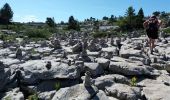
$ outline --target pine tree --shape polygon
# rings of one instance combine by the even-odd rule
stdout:
[[[140,8],[140,9],[137,16],[136,17],[136,28],[138,29],[143,28],[144,17],[144,13],[142,8]]]
[[[9,4],[7,2],[0,10],[0,23],[3,24],[4,24],[8,25],[10,21],[12,21],[13,16],[13,12]]]
[[[160,14],[160,12],[158,11],[156,11],[154,12],[153,13],[154,16],[159,16]]]
[[[80,30],[80,26],[77,20],[75,20],[73,16],[70,16],[68,22],[68,29],[79,30]]]
[[[131,6],[127,9],[126,13],[126,17],[127,25],[126,25],[128,30],[132,30],[134,28],[135,24],[135,8],[134,10],[132,6]]]
[[[51,27],[55,27],[56,24],[55,23],[54,18],[47,17],[46,20],[46,24]]]

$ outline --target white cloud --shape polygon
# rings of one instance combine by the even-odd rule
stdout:
[[[39,21],[38,17],[37,17],[34,15],[27,15],[23,16],[17,15],[14,17],[14,21],[23,22],[33,22],[31,21],[38,22]]]

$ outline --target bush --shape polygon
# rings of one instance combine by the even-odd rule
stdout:
[[[95,32],[91,34],[93,35],[92,36],[95,38],[105,37],[109,34],[106,32]]]
[[[163,31],[168,34],[170,34],[170,27],[163,30]]]
[[[36,93],[34,94],[29,96],[28,99],[29,100],[38,100],[38,94]]]
[[[52,33],[48,31],[50,30],[46,29],[27,29],[25,33],[25,35],[26,35],[30,38],[43,38],[48,39],[51,35]]]
[[[136,86],[137,80],[138,79],[134,76],[135,77],[132,77],[130,84],[132,86]]]
[[[15,40],[17,36],[15,35],[11,35],[0,33],[0,39],[4,41],[15,41]]]
[[[60,81],[59,83],[58,81],[55,85],[56,92],[57,91],[61,88],[61,86]]]
[[[5,100],[11,100],[11,96],[8,96],[3,99]]]

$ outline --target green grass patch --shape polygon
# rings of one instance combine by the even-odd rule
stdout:
[[[28,100],[38,100],[38,94],[36,92],[35,94],[28,96]]]
[[[137,84],[137,79],[134,75],[134,78],[133,76],[130,82],[131,87],[132,86],[136,86]]]
[[[52,35],[52,31],[51,33],[48,29],[27,29],[25,33],[25,35],[29,37],[30,38],[43,38],[47,39]]]
[[[57,91],[61,88],[61,83],[59,82],[58,81],[55,85],[56,92]]]
[[[165,33],[170,34],[170,27],[169,27],[165,29],[162,30],[165,32]]]

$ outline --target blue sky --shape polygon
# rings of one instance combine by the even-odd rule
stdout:
[[[109,18],[112,14],[117,16],[125,14],[126,10],[129,6],[133,6],[137,13],[141,7],[142,7],[144,11],[145,15],[151,15],[153,11],[163,11],[170,12],[170,8],[169,3],[170,5],[170,0],[0,0],[0,7],[2,7],[5,3],[9,3],[14,13],[13,21],[26,22],[32,21],[36,21],[40,22],[40,21],[44,22],[46,19],[46,17],[54,17],[56,22],[67,21],[68,21],[69,16],[73,15],[77,20],[81,21],[87,18],[93,17],[98,19],[102,19],[103,16],[108,16]]]

